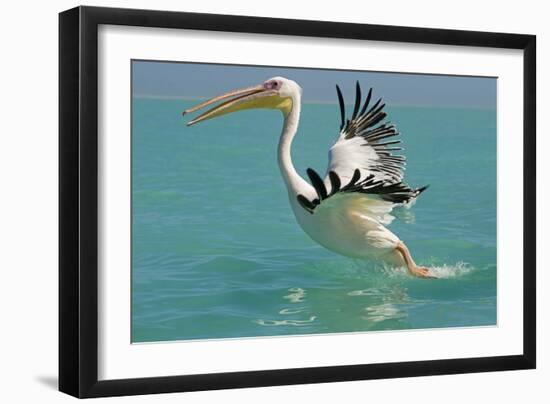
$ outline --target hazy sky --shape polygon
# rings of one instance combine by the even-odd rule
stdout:
[[[234,89],[258,84],[273,76],[281,76],[295,80],[303,89],[303,101],[312,102],[337,103],[335,84],[339,84],[348,103],[354,102],[355,83],[358,79],[365,95],[369,87],[374,87],[373,97],[381,97],[390,105],[412,105],[451,106],[485,108],[496,108],[496,78],[490,78],[370,72],[289,68],[166,62],[134,61],[132,65],[133,73],[133,95],[140,96],[181,97],[198,98],[214,96]]]

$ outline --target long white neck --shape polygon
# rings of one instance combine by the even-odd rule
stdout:
[[[278,163],[285,183],[289,191],[298,194],[304,187],[308,187],[309,185],[297,172],[292,162],[291,153],[291,147],[293,139],[297,131],[299,121],[301,105],[299,96],[294,101],[289,113],[284,116],[284,123],[278,147]]]

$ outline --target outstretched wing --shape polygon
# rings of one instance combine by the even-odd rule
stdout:
[[[356,169],[360,170],[361,178],[371,175],[377,180],[391,184],[399,182],[403,179],[405,162],[405,157],[401,155],[395,155],[391,152],[401,151],[399,133],[394,125],[389,122],[383,122],[387,115],[384,111],[385,106],[380,98],[373,106],[369,108],[372,95],[372,87],[369,91],[365,101],[360,111],[361,101],[361,88],[357,81],[355,103],[351,119],[346,119],[346,114],[344,100],[340,88],[336,86],[340,108],[341,118],[340,132],[337,140],[330,150],[329,155],[329,166],[327,172],[333,171],[344,179],[350,180]]]
[[[392,152],[403,150],[399,146],[400,140],[396,138],[399,134],[395,126],[388,122],[383,122],[386,117],[381,98],[369,109],[369,105],[372,95],[372,87],[369,91],[365,101],[361,107],[361,89],[358,82],[356,88],[356,98],[351,119],[346,119],[345,106],[340,88],[336,85],[341,115],[341,121],[339,137],[330,150],[329,157],[329,166],[324,181],[315,170],[308,168],[307,174],[317,194],[317,198],[311,200],[302,195],[297,197],[302,207],[311,213],[325,200],[338,193],[343,194],[352,193],[359,194],[387,202],[390,211],[394,204],[404,204],[410,202],[428,187],[413,189],[403,182],[405,160],[405,156],[392,154]]]

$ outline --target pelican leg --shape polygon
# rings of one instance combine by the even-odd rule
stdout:
[[[411,275],[424,278],[433,278],[435,277],[429,269],[430,268],[418,266],[414,261],[406,245],[401,241],[399,241],[395,249],[401,254],[405,262],[407,268]]]

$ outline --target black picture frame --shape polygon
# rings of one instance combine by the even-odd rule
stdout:
[[[494,371],[536,368],[536,151],[536,36],[527,35],[343,23],[159,11],[86,7],[77,7],[59,14],[59,307],[59,390],[79,398],[299,384]],[[271,370],[98,381],[98,81],[98,28],[100,24],[301,36],[379,41],[519,49],[523,51],[524,64],[523,91],[523,179],[524,256],[523,269],[523,351],[521,355],[374,364]]]

